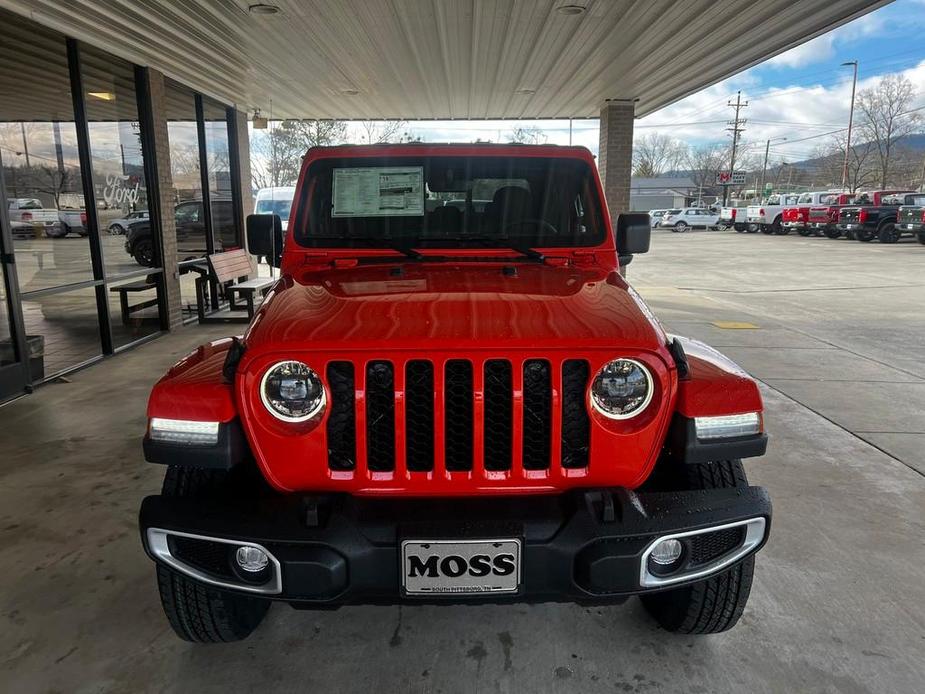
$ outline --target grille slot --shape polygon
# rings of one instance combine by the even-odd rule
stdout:
[[[444,390],[445,444],[445,466],[448,471],[471,471],[473,466],[473,368],[471,362],[463,360],[448,360],[445,366]]]
[[[414,360],[406,363],[405,396],[405,422],[407,467],[408,471],[432,471],[434,466],[434,367],[430,361]]]
[[[332,398],[330,412],[327,422],[327,446],[329,468],[336,470],[354,470],[356,463],[355,396],[354,368],[352,362],[330,362],[327,367],[327,380]]]
[[[395,440],[394,379],[393,364],[385,361],[374,361],[367,364],[366,373],[366,413],[367,463],[369,470],[377,472],[385,472],[395,470]]]
[[[484,459],[485,469],[491,471],[505,471],[511,468],[512,454],[513,400],[512,370],[510,362],[506,360],[487,360],[484,365]]]
[[[562,468],[583,468],[589,465],[590,435],[590,422],[585,402],[585,394],[587,390],[589,378],[589,366],[586,360],[566,360],[563,365],[562,371],[561,442]]]
[[[529,470],[547,469],[550,464],[551,447],[550,440],[552,402],[551,371],[549,362],[544,360],[527,360],[523,365],[523,468]]]

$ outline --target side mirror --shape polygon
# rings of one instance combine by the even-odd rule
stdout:
[[[248,249],[251,254],[258,256],[265,256],[270,264],[275,267],[279,267],[282,253],[283,239],[281,218],[275,214],[250,214],[246,220],[246,229]]]
[[[619,214],[617,218],[616,239],[616,246],[621,265],[627,265],[635,254],[645,253],[649,251],[651,235],[651,222],[648,213],[632,212]]]

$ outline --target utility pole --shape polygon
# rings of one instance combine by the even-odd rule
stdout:
[[[842,184],[842,192],[846,192],[847,188],[848,171],[849,163],[849,155],[851,144],[851,139],[853,124],[853,117],[858,71],[858,60],[842,63],[842,66],[853,66],[853,78],[849,116],[849,120],[847,132]]]
[[[730,161],[729,172],[729,179],[731,182],[735,168],[735,160],[739,134],[744,131],[745,120],[740,118],[740,110],[748,105],[748,101],[742,102],[741,97],[741,91],[738,91],[735,104],[729,101],[727,105],[735,108],[735,116],[734,120],[727,123],[733,127],[727,129],[727,131],[731,131],[733,139]],[[723,206],[727,204],[728,183],[723,185]]]
[[[775,138],[769,138],[766,142],[766,147],[762,171],[760,187],[758,191],[758,197],[762,197],[764,188],[769,154],[769,149],[771,141],[780,139],[781,140],[786,141],[788,137],[777,137]]]

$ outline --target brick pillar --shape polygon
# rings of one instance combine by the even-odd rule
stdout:
[[[630,185],[632,162],[634,107],[633,101],[609,100],[601,107],[600,120],[598,166],[612,223],[615,223],[618,213],[630,211]]]
[[[243,207],[241,219],[246,221],[247,216],[253,213],[254,203],[252,188],[250,161],[250,150],[247,112],[235,109],[234,113],[235,121],[235,132],[237,140],[237,150],[239,155],[240,185],[240,199]],[[256,277],[257,268],[256,257],[249,254],[252,275]],[[242,229],[243,243],[245,249],[247,244],[245,229]]]
[[[148,69],[151,105],[153,114],[153,137],[157,168],[158,188],[160,194],[159,209],[162,236],[160,240],[166,288],[167,308],[170,329],[174,330],[182,325],[183,320],[178,267],[177,238],[174,211],[174,187],[172,179],[170,150],[167,124],[165,82],[163,74],[152,68]]]

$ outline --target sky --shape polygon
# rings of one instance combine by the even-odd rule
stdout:
[[[898,0],[892,3],[636,121],[635,137],[654,132],[670,135],[696,145],[727,141],[726,122],[734,113],[727,103],[739,89],[749,105],[741,111],[747,121],[741,142],[747,152],[763,155],[766,140],[771,139],[770,162],[797,161],[815,156],[818,147],[832,138],[824,134],[847,126],[853,70],[840,64],[854,59],[859,62],[858,90],[876,84],[884,74],[900,73],[909,78],[917,89],[916,106],[925,105],[925,0]],[[596,120],[573,120],[571,135],[568,121],[440,121],[409,123],[408,130],[426,141],[471,141],[478,138],[507,142],[514,128],[533,125],[542,129],[549,143],[584,145],[597,154],[599,125]]]

